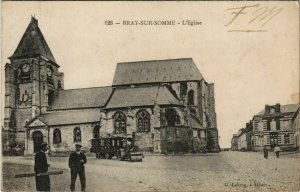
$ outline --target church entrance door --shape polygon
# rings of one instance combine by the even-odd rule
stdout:
[[[34,153],[38,152],[39,149],[41,144],[43,143],[43,134],[39,131],[35,131],[34,133],[33,131],[32,137],[33,137]]]

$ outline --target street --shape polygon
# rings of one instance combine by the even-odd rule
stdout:
[[[120,161],[116,159],[109,160],[97,159],[93,156],[89,156],[86,166],[87,191],[101,191],[105,192],[110,191],[299,191],[300,185],[299,154],[283,154],[278,160],[273,153],[270,153],[269,159],[264,159],[261,152],[233,152],[231,151],[212,154],[177,156],[145,156],[142,162],[134,162]],[[2,191],[35,191],[35,181],[34,177],[20,178],[13,178],[16,173],[33,172],[33,156],[28,157],[3,157],[3,182]],[[51,176],[51,191],[69,191],[70,177],[70,173],[68,167],[68,157],[53,157],[49,156],[50,170],[63,170],[65,174]],[[76,190],[80,191],[80,181],[77,177],[76,186]]]

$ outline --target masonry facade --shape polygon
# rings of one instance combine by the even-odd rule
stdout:
[[[259,151],[263,150],[264,145],[272,151],[277,144],[283,151],[291,151],[299,149],[299,104],[294,104],[280,105],[279,103],[274,105],[265,105],[265,108],[257,114],[253,116],[252,120],[247,123],[245,129],[240,130],[233,138],[237,136],[237,140],[241,139],[241,140],[245,141],[247,151],[248,150]],[[245,147],[244,142],[237,143],[239,150]],[[242,132],[245,133],[245,137],[240,137],[240,135],[243,135]]]
[[[91,146],[91,139],[101,137],[121,136],[125,137],[134,134],[136,139],[136,144],[144,151],[161,153],[180,152],[198,152],[209,151],[214,152],[219,151],[218,134],[216,119],[214,93],[214,84],[207,83],[191,58],[165,60],[130,62],[117,64],[112,86],[64,90],[64,74],[59,71],[59,66],[55,60],[38,26],[38,21],[33,17],[15,52],[10,58],[11,63],[5,65],[5,114],[3,134],[3,151],[9,151],[18,146],[23,146],[25,154],[31,154],[37,151],[37,146],[42,142],[49,142],[51,152],[64,152],[73,150],[75,143],[80,143],[87,151]]]
[[[264,110],[259,113],[253,117],[254,146],[254,150],[261,150],[265,144],[268,148],[273,149],[277,145],[283,150],[288,150],[293,148],[294,140],[293,124],[293,120],[295,115],[299,109],[299,105],[293,104],[287,105],[283,105],[277,104],[272,106],[266,105]]]

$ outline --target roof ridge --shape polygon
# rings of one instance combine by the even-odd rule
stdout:
[[[168,59],[161,59],[147,60],[135,61],[121,62],[116,63],[119,64],[128,64],[139,63],[144,62],[144,63],[148,62],[163,61],[167,61],[182,60],[192,60],[194,59],[190,58],[186,57],[188,58],[182,58]]]
[[[59,92],[62,91],[76,90],[90,89],[99,88],[106,88],[111,87],[112,89],[112,86],[100,86],[98,87],[91,87],[77,88],[69,89],[57,90],[55,90]]]

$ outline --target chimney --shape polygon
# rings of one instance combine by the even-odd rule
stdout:
[[[280,108],[280,104],[278,103],[276,103],[275,108],[275,113],[280,113],[281,112]]]
[[[269,114],[270,113],[270,109],[269,105],[265,105],[265,114]]]

